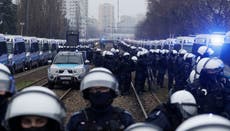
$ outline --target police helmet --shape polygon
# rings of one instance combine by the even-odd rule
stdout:
[[[227,119],[221,116],[216,115],[212,114],[201,114],[203,115],[198,115],[191,118],[183,122],[176,130],[177,131],[229,131],[230,129],[230,121]]]
[[[3,64],[0,63],[0,90],[5,91],[6,91],[7,94],[11,96],[12,95],[16,92],[15,83],[14,77],[13,76],[8,68],[8,67]]]
[[[110,51],[114,53],[116,52],[116,49],[115,48],[111,48]]]
[[[133,50],[137,48],[135,46],[131,46],[131,50],[132,48]]]
[[[170,53],[169,52],[169,50],[168,49],[164,49],[166,54]]]
[[[208,55],[209,56],[213,54],[214,52],[212,49],[206,46],[200,46],[197,51],[199,55],[203,56],[204,55]]]
[[[186,53],[183,58],[184,60],[192,58],[195,58],[195,55],[191,53]]]
[[[96,49],[97,52],[101,52],[101,49],[99,48]]]
[[[161,54],[165,54],[166,53],[164,49],[161,49],[160,52]]]
[[[177,50],[172,50],[172,54],[176,55],[178,53]]]
[[[105,55],[109,56],[113,56],[114,55],[113,52],[109,51],[107,51]]]
[[[155,51],[158,55],[160,53],[160,49],[156,49]]]
[[[130,53],[126,52],[122,55],[125,56],[130,56]]]
[[[156,49],[150,49],[150,52],[154,53],[158,53],[156,51]]]
[[[126,128],[125,131],[161,131],[163,130],[158,127],[152,124],[142,122],[138,122],[138,123],[133,124]]]
[[[137,53],[137,57],[139,57],[144,54],[143,53],[142,51],[138,51]]]
[[[200,75],[198,73],[197,74],[195,70],[192,70],[189,77],[189,83],[193,83],[195,79],[198,79]]]
[[[119,49],[116,49],[115,52],[118,53],[120,52]]]
[[[133,57],[131,58],[133,61],[137,61],[139,59],[135,56],[131,56]]]
[[[95,87],[105,87],[110,89],[114,98],[120,94],[119,89],[118,90],[119,85],[117,80],[114,76],[114,75],[107,71],[100,70],[96,70],[96,72],[94,68],[94,71],[92,71],[90,70],[85,76],[81,82],[80,89],[84,98],[87,99],[88,99],[88,89]]]
[[[196,101],[193,95],[189,92],[185,90],[180,90],[178,91],[177,91],[171,95],[170,99],[170,103],[172,104],[176,104],[179,109],[180,112],[185,119],[192,116],[197,114],[197,106]]]
[[[178,53],[181,55],[184,55],[188,52],[184,49],[180,49]]]
[[[200,73],[202,69],[211,70],[218,72],[224,71],[223,70],[224,66],[224,62],[223,64],[222,60],[219,59],[215,57],[213,58],[202,58],[198,63],[195,68],[196,72],[196,73],[200,74]]]
[[[64,105],[57,97],[53,91],[49,89],[44,87],[37,86],[35,87],[29,87],[23,90],[14,96],[13,96],[11,100],[9,101],[5,118],[6,122],[8,128],[15,128],[11,126],[13,126],[16,119],[23,116],[38,116],[47,118],[56,122],[60,127],[60,129],[63,129],[64,119],[66,115],[66,109]]]
[[[90,72],[97,71],[102,71],[107,72],[112,74],[112,73],[109,69],[102,67],[98,67],[91,69]]]

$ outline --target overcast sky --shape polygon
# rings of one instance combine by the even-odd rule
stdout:
[[[119,11],[120,16],[123,15],[136,16],[138,14],[145,14],[146,10],[146,6],[147,6],[146,0],[119,0],[120,4],[119,3],[120,7],[120,11]],[[98,12],[99,4],[106,3],[111,3],[115,5],[115,10],[116,8],[115,12],[116,14],[117,12],[117,0],[89,0],[89,17],[99,18],[98,17]],[[117,13],[116,16],[115,18],[117,18]]]

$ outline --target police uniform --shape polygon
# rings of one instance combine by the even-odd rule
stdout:
[[[177,109],[169,104],[164,104],[157,106],[150,114],[146,120],[146,122],[148,122],[152,124],[156,125],[161,128],[165,131],[174,131],[178,125],[182,122],[182,117],[180,113],[179,113]]]
[[[156,125],[160,127],[165,131],[173,131],[186,119],[197,114],[197,108],[196,101],[194,97],[190,92],[183,90],[173,93],[170,97],[170,98],[169,102],[161,104],[154,109],[146,120],[146,122],[148,122],[154,125]]]
[[[67,125],[67,131],[106,131],[104,130],[116,131],[123,130],[130,125],[134,123],[134,122],[131,115],[126,111],[120,108],[111,106],[104,112],[99,112],[91,108],[87,108],[76,113],[71,117],[69,122]]]
[[[94,68],[88,72],[81,82],[80,89],[84,99],[89,100],[90,104],[90,107],[84,109],[74,114],[70,119],[67,125],[67,131],[77,131],[75,130],[82,131],[88,130],[91,131],[108,131],[106,130],[115,131],[124,130],[126,127],[133,123],[134,123],[132,116],[124,110],[120,108],[112,106],[113,99],[119,95],[119,91],[118,89],[119,85],[117,80],[114,76],[111,71],[105,68]]]

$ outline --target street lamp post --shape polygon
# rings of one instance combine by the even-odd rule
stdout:
[[[26,24],[24,22],[20,22],[21,28],[21,35],[23,35],[23,26]]]

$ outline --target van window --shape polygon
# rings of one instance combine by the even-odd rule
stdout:
[[[49,51],[49,47],[48,43],[44,43],[43,46],[43,51]]]
[[[55,51],[57,49],[56,44],[52,44],[51,49],[51,51]]]
[[[20,43],[15,43],[14,55],[15,54],[20,54],[24,52],[25,52],[25,43],[23,42],[18,42]]]
[[[7,54],[7,47],[6,42],[0,42],[0,56],[4,54]]]
[[[174,45],[173,49],[179,51],[181,48],[181,44],[174,44]]]
[[[35,52],[39,51],[39,44],[37,43],[32,43],[31,46],[31,52]]]

